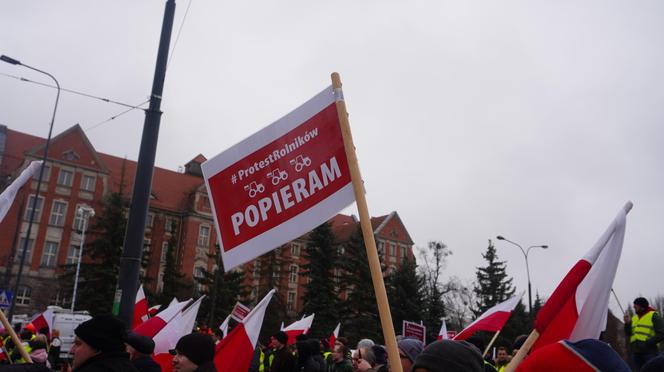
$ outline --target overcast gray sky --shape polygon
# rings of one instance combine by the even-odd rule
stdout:
[[[340,72],[372,216],[397,211],[419,247],[431,240],[442,240],[453,250],[446,272],[471,281],[489,239],[500,234],[523,245],[549,244],[550,250],[531,250],[530,261],[533,290],[547,297],[568,270],[589,249],[628,199],[635,203],[629,215],[624,248],[614,287],[624,304],[638,295],[652,297],[662,293],[664,250],[664,176],[661,168],[664,157],[664,3],[660,1],[484,1],[349,1],[320,2],[307,0],[249,1],[192,0],[166,76],[157,165],[175,170],[200,152],[210,158],[288,112],[330,84],[329,73]],[[0,13],[0,52],[54,74],[63,86],[135,105],[149,98],[164,1],[4,1]],[[54,90],[0,76],[0,124],[35,135],[46,137],[54,98]],[[86,131],[97,151],[137,159],[144,114],[136,110]],[[123,111],[123,107],[62,93],[55,126],[56,134],[78,122],[86,130]],[[508,271],[519,289],[526,289],[525,263],[517,247],[496,241],[499,257],[508,261]],[[48,82],[44,77],[22,68],[0,63],[0,72]],[[190,0],[178,2],[173,44]]]

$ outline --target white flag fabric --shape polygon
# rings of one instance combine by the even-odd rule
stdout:
[[[229,314],[221,324],[219,328],[223,333],[224,337],[225,338],[228,334],[228,327],[231,316]]]
[[[442,324],[437,338],[439,340],[444,339],[448,339],[448,335],[447,330],[445,319],[444,318],[440,320],[442,320]]]
[[[43,161],[33,161],[22,171],[18,178],[15,179],[0,195],[0,222],[2,222],[12,205],[16,195],[20,188],[38,172]],[[29,208],[33,206],[28,206]]]

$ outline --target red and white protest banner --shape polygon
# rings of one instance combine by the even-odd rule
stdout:
[[[238,322],[242,322],[243,319],[250,313],[251,309],[248,307],[237,301],[230,315],[232,318]]]
[[[406,321],[404,319],[402,327],[402,333],[404,337],[408,337],[415,338],[421,341],[426,345],[426,328],[424,325],[417,323]]]
[[[355,200],[335,99],[334,89],[330,86],[290,113],[244,140],[202,164],[202,169],[205,179],[219,236],[224,267],[226,271],[263,254],[307,232],[326,221]]]

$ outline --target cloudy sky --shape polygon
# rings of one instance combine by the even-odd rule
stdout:
[[[530,260],[533,289],[547,297],[567,271],[594,243],[627,200],[635,202],[628,219],[624,249],[614,286],[623,304],[640,295],[652,297],[663,293],[664,145],[664,3],[657,1],[622,2],[616,1],[349,1],[320,2],[307,0],[255,1],[182,0],[178,3],[173,40],[174,47],[166,79],[157,166],[175,170],[201,152],[209,158],[274,121],[330,84],[329,73],[340,72],[370,209],[375,216],[397,211],[419,247],[434,239],[445,242],[453,252],[446,273],[471,281],[489,239],[499,234],[524,246],[547,244],[551,249],[531,251]],[[112,1],[32,1],[4,2],[0,12],[0,52],[54,74],[63,87],[137,105],[149,98],[164,3],[160,1]],[[79,122],[98,151],[137,160],[144,114],[135,110],[107,122],[126,108],[63,92],[57,114],[55,134]],[[31,134],[46,137],[55,90],[13,79],[8,74],[48,83],[47,78],[23,68],[1,63],[0,67],[0,123]],[[495,242],[500,258],[508,261],[508,271],[519,289],[526,289],[525,263],[519,249],[504,242]]]

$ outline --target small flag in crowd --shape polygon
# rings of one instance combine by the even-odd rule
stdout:
[[[288,337],[288,345],[295,344],[296,340],[296,336],[307,333],[311,326],[313,322],[315,314],[313,314],[307,317],[304,317],[300,320],[293,323],[283,329],[283,331],[287,333]]]
[[[446,319],[442,318],[442,322],[441,327],[439,333],[437,337],[437,340],[448,339],[448,334],[445,320]]]
[[[336,327],[330,336],[329,341],[328,343],[330,348],[334,348],[334,345],[336,340],[339,336],[340,327],[340,323],[338,323]]]
[[[136,296],[134,310],[133,314],[132,329],[136,328],[139,325],[148,319],[148,305],[146,297],[142,285],[140,285]]]
[[[490,308],[467,327],[454,337],[454,340],[465,340],[478,331],[496,332],[502,329],[502,328],[509,318],[517,304],[520,302],[523,292],[519,295],[511,298]]]

